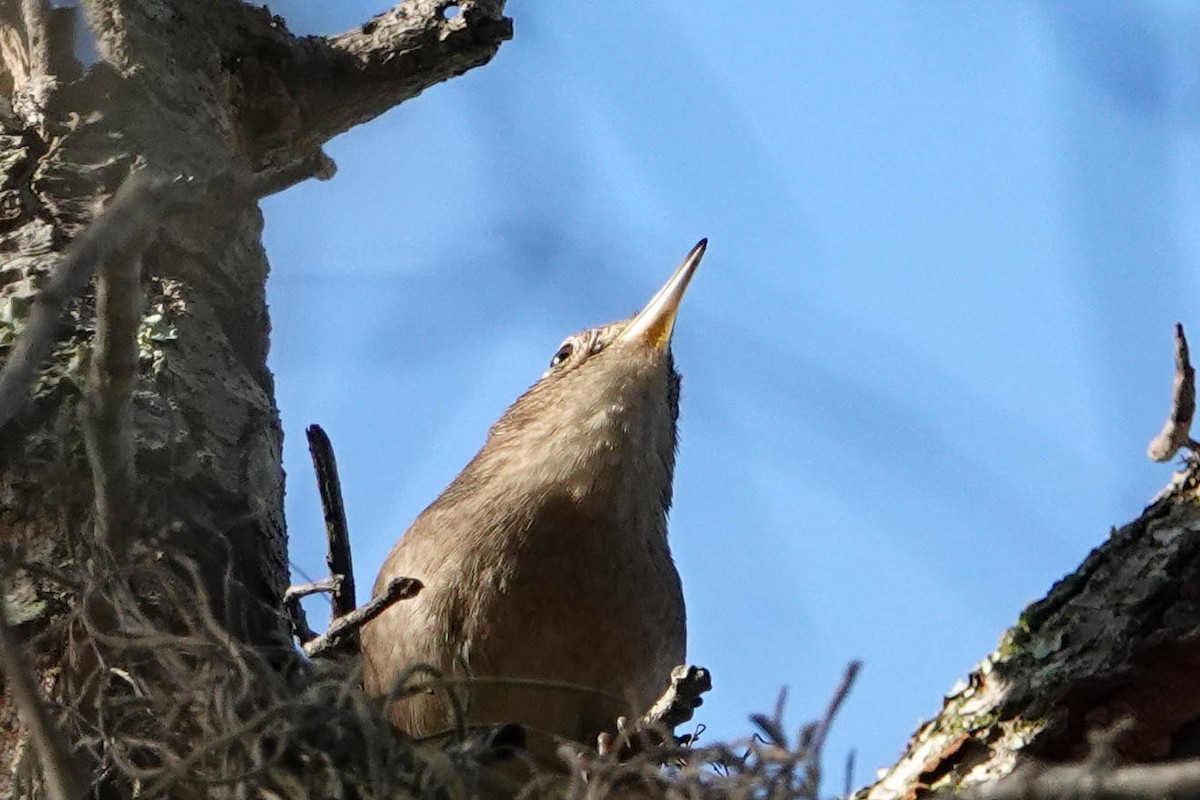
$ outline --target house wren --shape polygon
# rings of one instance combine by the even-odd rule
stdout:
[[[424,510],[387,556],[374,588],[377,594],[394,576],[414,577],[425,585],[419,596],[394,605],[361,630],[365,688],[374,695],[388,694],[413,665],[428,664],[455,681],[449,686],[407,693],[391,702],[389,714],[399,729],[418,737],[453,728],[456,720],[446,692],[457,692],[468,725],[520,723],[529,733],[592,743],[600,733],[614,730],[617,716],[643,713],[668,684],[670,672],[685,656],[685,610],[680,581],[667,543],[667,514],[671,503],[680,381],[669,344],[681,299],[707,247],[703,239],[641,312],[628,319],[573,335],[562,343],[544,375],[514,403],[492,427],[483,448],[432,505]]]

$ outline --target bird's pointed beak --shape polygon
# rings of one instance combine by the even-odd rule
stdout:
[[[680,266],[665,284],[619,335],[618,341],[637,341],[664,352],[670,343],[675,321],[685,292],[704,255],[708,239],[701,239],[687,255]]]

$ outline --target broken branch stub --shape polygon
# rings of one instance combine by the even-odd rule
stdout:
[[[1147,455],[1152,461],[1163,462],[1170,460],[1180,448],[1185,447],[1195,450],[1196,444],[1189,434],[1195,410],[1195,383],[1194,370],[1190,363],[1187,341],[1182,324],[1176,322],[1175,331],[1176,353],[1175,360],[1176,366],[1171,407],[1170,413],[1160,432],[1150,443],[1147,449]]]

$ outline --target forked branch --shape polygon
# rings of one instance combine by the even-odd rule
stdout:
[[[385,587],[383,592],[375,597],[365,605],[344,616],[333,620],[326,632],[303,645],[303,649],[307,655],[314,658],[336,652],[346,652],[347,642],[357,635],[359,629],[397,602],[415,597],[423,587],[421,582],[412,578],[395,578]]]

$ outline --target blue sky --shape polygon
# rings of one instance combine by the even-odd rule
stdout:
[[[302,429],[320,422],[337,446],[362,593],[395,539],[475,452],[500,412],[539,375],[565,334],[624,316],[641,306],[701,235],[711,247],[684,305],[674,344],[684,386],[672,543],[690,607],[690,660],[712,669],[716,687],[698,716],[716,738],[746,735],[746,714],[770,709],[781,686],[790,686],[789,719],[796,726],[821,710],[848,660],[866,664],[828,748],[835,761],[858,749],[857,783],[894,758],[907,736],[1030,603],[1152,498],[1171,473],[1142,454],[1168,411],[1174,321],[1200,326],[1200,69],[1200,6],[1183,2],[815,2],[793,7],[771,3],[508,3],[516,34],[490,65],[442,85],[328,145],[341,170],[332,183],[307,183],[265,202],[275,376],[284,424],[292,561],[308,575],[323,575],[324,535]],[[292,0],[271,4],[298,33],[339,33],[389,4]]]

